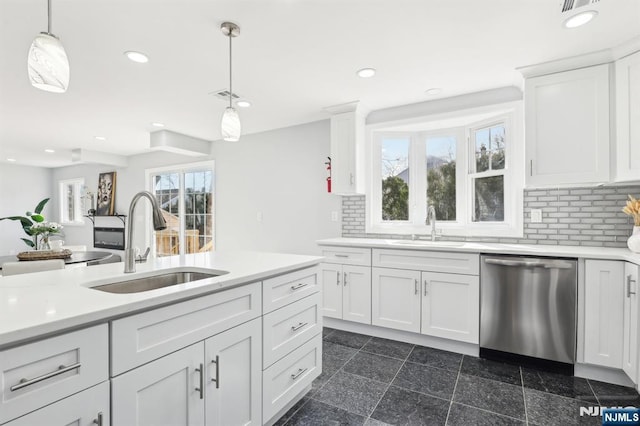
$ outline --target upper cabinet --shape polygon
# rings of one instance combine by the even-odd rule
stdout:
[[[525,83],[526,157],[526,187],[568,185],[606,182],[610,181],[610,64],[600,65],[528,78]]]
[[[365,166],[364,162],[365,150],[365,137],[364,132],[366,113],[357,101],[349,103],[325,108],[331,115],[331,153],[332,167],[331,171],[332,193],[342,195],[365,194]]]
[[[640,51],[619,60],[615,63],[616,105],[616,160],[615,181],[640,181]]]

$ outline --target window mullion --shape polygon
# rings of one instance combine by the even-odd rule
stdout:
[[[185,252],[185,242],[186,244],[185,231],[186,222],[185,213],[185,170],[180,170],[178,174],[179,178],[179,200],[178,204],[179,212],[179,220],[180,224],[179,229],[179,254],[184,256]]]
[[[424,134],[417,133],[411,136],[411,169],[414,170],[412,181],[410,183],[410,195],[413,194],[413,199],[414,205],[412,210],[414,214],[410,221],[416,226],[424,226],[424,221],[426,217],[426,209],[427,199],[426,194],[427,190],[426,177],[426,145],[424,141]]]

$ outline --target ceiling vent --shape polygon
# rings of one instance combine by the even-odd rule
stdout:
[[[570,12],[585,6],[593,5],[599,3],[601,0],[562,0],[562,13]]]
[[[218,90],[208,93],[211,95],[213,95],[222,100],[223,100],[228,103],[229,101],[229,96],[231,95],[233,101],[239,100],[240,96],[236,93],[232,93],[227,89],[220,89],[222,90]]]
[[[601,0],[560,0],[561,11],[560,16],[563,27],[570,29],[579,27],[589,22],[598,15],[598,11],[601,4]]]

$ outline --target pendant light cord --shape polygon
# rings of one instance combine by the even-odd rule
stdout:
[[[52,28],[51,21],[51,0],[48,0],[48,24],[47,31],[50,36],[51,34],[51,26]]]
[[[233,29],[230,29],[229,36],[229,75],[230,79],[229,96],[229,107],[232,108],[233,93],[232,88],[232,33]]]

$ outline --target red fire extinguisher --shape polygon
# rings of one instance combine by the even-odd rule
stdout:
[[[327,165],[327,168],[329,175],[326,179],[327,181],[327,189],[328,193],[331,193],[331,157],[327,157],[328,159],[328,161],[323,164]]]

